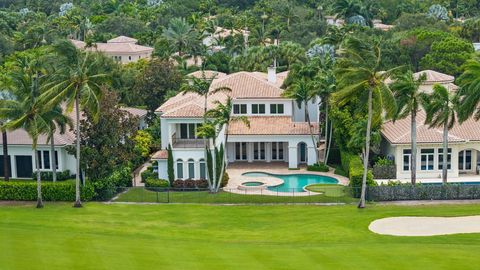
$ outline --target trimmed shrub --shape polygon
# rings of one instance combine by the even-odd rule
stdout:
[[[148,167],[147,170],[143,171],[141,174],[141,178],[142,182],[143,182],[147,181],[145,180],[151,178],[153,179],[158,178],[158,174],[153,172],[153,168],[152,167]],[[148,168],[152,168],[151,170]]]
[[[322,163],[315,163],[315,164],[307,166],[307,171],[326,172],[330,171],[329,170],[329,167]]]
[[[0,182],[0,200],[32,201],[36,201],[37,197],[37,183],[32,181],[12,181],[8,182]],[[46,182],[42,182],[42,198],[46,201],[75,201],[75,182],[69,181],[56,183]],[[90,183],[85,186],[81,187],[81,199],[84,201],[89,201],[93,199],[95,195],[94,188]]]
[[[208,181],[205,179],[201,179],[196,181],[195,180],[197,188],[201,189],[205,189],[208,188]]]
[[[74,176],[76,175],[71,175],[70,171],[68,170],[64,171],[57,171],[57,181],[61,181],[68,180],[76,177]],[[51,172],[40,172],[41,180],[44,181],[53,181],[53,173]],[[35,180],[36,180],[36,173],[35,171],[32,175],[32,179]]]
[[[175,188],[184,188],[184,180],[178,179],[174,181],[172,187]]]
[[[157,188],[167,188],[169,187],[169,183],[168,180],[163,179],[147,178],[145,181],[145,186],[147,189],[152,188],[156,189]]]
[[[190,189],[194,189],[196,188],[196,184],[195,182],[197,181],[190,179],[186,179],[188,180],[184,180],[184,188]]]
[[[118,192],[121,189],[132,186],[132,173],[130,167],[124,167],[119,169],[114,172],[108,177],[104,179],[101,179],[93,181],[93,184],[95,188],[96,195],[95,199],[100,201],[109,200],[115,196]]]
[[[441,185],[431,184],[420,184],[414,185],[408,184],[390,183],[387,185],[375,186],[367,187],[367,199],[375,201],[386,201],[409,200],[448,200],[471,199],[480,199],[480,185],[452,184]]]
[[[220,183],[220,187],[224,187],[228,184],[229,178],[229,176],[227,172],[224,172],[224,175],[222,179],[222,182]]]
[[[375,179],[395,179],[396,177],[396,166],[394,165],[383,165],[375,164],[373,167],[373,174]]]

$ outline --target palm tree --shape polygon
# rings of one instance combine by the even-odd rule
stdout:
[[[318,82],[318,87],[315,88],[318,92],[317,96],[320,96],[322,101],[325,105],[325,140],[326,148],[324,154],[324,164],[327,165],[333,134],[333,123],[329,119],[330,107],[329,109],[330,98],[332,94],[336,91],[336,79],[333,73],[332,69],[327,68],[327,69],[320,72],[315,80]]]
[[[477,121],[480,119],[480,56],[477,56],[472,59],[468,60],[464,66],[465,71],[463,73],[458,79],[460,87],[459,95],[460,97],[460,104],[458,117],[460,122],[465,121],[473,115]]]
[[[99,72],[97,58],[88,52],[83,52],[76,49],[70,42],[65,40],[54,45],[55,51],[59,57],[59,65],[60,69],[49,79],[51,80],[45,87],[45,91],[41,97],[45,102],[48,108],[53,108],[66,100],[66,105],[67,111],[72,111],[75,106],[76,156],[76,200],[73,207],[81,207],[80,190],[80,110],[87,109],[92,112],[98,118],[99,105],[99,101],[101,97],[101,85],[108,76]]]
[[[250,127],[250,122],[246,116],[241,116],[231,117],[233,105],[232,98],[229,96],[224,104],[218,101],[215,101],[216,107],[207,111],[206,116],[213,119],[214,125],[218,127],[217,134],[220,133],[221,129],[225,127],[225,139],[224,144],[226,148],[228,141],[228,130],[230,123],[240,121],[248,127]],[[215,191],[218,192],[221,183],[220,179],[223,179],[225,167],[227,159],[226,151],[222,151],[224,152],[224,157],[221,165],[221,169],[220,176],[216,184]]]
[[[415,79],[412,71],[408,70],[407,72],[394,77],[394,80],[390,87],[394,93],[397,104],[397,111],[393,120],[401,119],[411,116],[411,181],[412,185],[416,185],[416,160],[417,154],[416,125],[416,117],[422,103],[421,93],[419,89],[421,84],[425,81],[426,77],[424,73],[419,79]]]
[[[317,144],[314,137],[310,117],[308,111],[308,103],[311,99],[315,97],[314,86],[315,82],[306,77],[301,77],[292,83],[282,94],[284,97],[294,99],[299,109],[301,109],[302,105],[304,106],[304,114],[305,120],[308,124],[313,146],[316,149]]]
[[[433,91],[430,95],[424,94],[422,96],[427,115],[425,122],[427,124],[431,127],[443,127],[443,154],[442,177],[443,184],[447,184],[447,174],[448,142],[448,132],[454,125],[456,121],[456,113],[458,106],[458,99],[456,95],[448,91],[448,89],[441,85],[438,84],[433,86]]]
[[[7,130],[5,129],[1,129],[2,137],[3,158],[4,179],[5,181],[9,181],[10,175],[10,161],[8,155],[8,141]],[[4,91],[0,91],[0,100],[13,100],[15,99],[14,95],[10,92],[6,90],[2,90]],[[9,119],[2,119],[2,121],[0,121],[0,126],[2,126],[9,121],[7,120]]]
[[[55,149],[54,135],[58,128],[61,134],[63,134],[67,125],[71,127],[73,125],[71,120],[68,116],[64,115],[61,107],[57,105],[56,107],[46,113],[45,118],[49,125],[48,132],[47,142],[50,141],[50,159],[51,161],[53,182],[56,182],[57,178],[56,166],[57,166],[56,160]]]
[[[358,207],[365,208],[366,183],[368,170],[372,123],[373,116],[375,107],[376,120],[381,119],[382,114],[385,110],[385,117],[388,118],[393,116],[396,110],[396,104],[393,94],[388,86],[385,82],[386,78],[390,77],[394,69],[386,71],[382,71],[380,64],[381,56],[380,42],[375,40],[362,39],[355,37],[350,37],[345,40],[344,47],[340,49],[340,54],[341,58],[337,61],[338,65],[336,72],[337,80],[337,92],[333,94],[335,101],[341,106],[345,104],[354,97],[361,96],[361,100],[367,107],[368,112],[366,132],[365,146],[363,150],[363,164],[364,168],[362,182],[360,201]]]
[[[164,31],[163,36],[174,44],[180,57],[182,57],[185,53],[192,46],[196,43],[196,35],[195,30],[192,25],[191,25],[183,18],[173,18],[169,23],[168,28]]]
[[[288,41],[289,42],[284,42],[279,46],[280,54],[283,60],[285,61],[286,65],[286,69],[289,70],[292,65],[296,63],[302,63],[306,61],[305,51],[301,45],[300,44]]]

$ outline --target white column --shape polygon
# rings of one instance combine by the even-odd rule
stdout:
[[[298,168],[298,162],[297,147],[296,145],[292,146],[291,146],[289,142],[288,153],[288,158],[289,168],[294,169],[294,168]]]
[[[253,162],[253,143],[249,142],[246,143],[247,155],[247,159],[249,163]]]
[[[307,159],[308,165],[312,165],[316,163],[317,163],[317,157],[315,147],[308,146],[307,152],[308,156]]]
[[[272,143],[270,142],[266,142],[265,145],[265,154],[266,162],[271,162],[272,160],[272,154],[271,156],[272,150],[271,151],[272,147]]]
[[[10,154],[11,168],[10,167],[11,171],[11,177],[15,179],[16,177],[17,179],[17,174],[16,165],[15,156],[12,154]]]

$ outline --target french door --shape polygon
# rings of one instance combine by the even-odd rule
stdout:
[[[235,145],[235,160],[239,161],[243,161],[247,160],[247,143],[245,142],[236,142]]]
[[[265,160],[265,142],[257,142],[253,143],[254,147],[254,160]]]
[[[271,151],[272,160],[277,161],[283,161],[284,159],[284,144],[281,142],[272,142],[272,147]]]

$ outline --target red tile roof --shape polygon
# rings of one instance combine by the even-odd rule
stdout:
[[[252,116],[248,118],[250,124],[250,128],[240,121],[235,121],[230,124],[228,130],[229,135],[310,135],[310,129],[307,122],[293,122],[290,116]],[[318,134],[319,130],[318,123],[313,122],[311,128],[313,134]]]
[[[158,151],[152,155],[152,159],[167,159],[168,157],[168,151],[166,150],[160,150]]]

